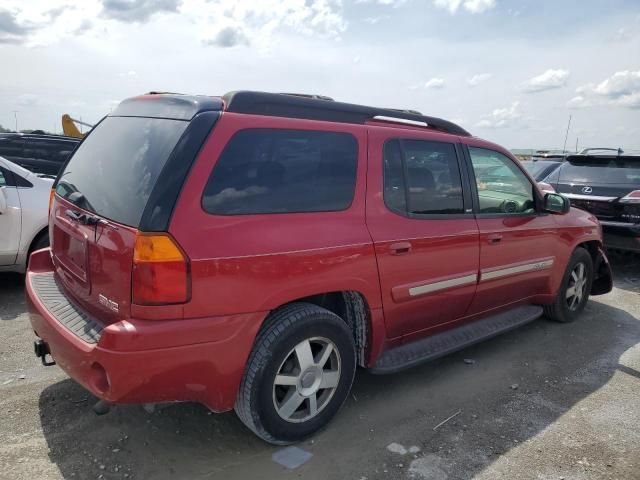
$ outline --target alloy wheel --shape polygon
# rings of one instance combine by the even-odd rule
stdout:
[[[339,384],[341,372],[340,357],[339,351],[331,340],[321,337],[315,337],[301,341],[289,352],[280,366],[274,379],[273,392],[273,400],[276,411],[281,418],[289,422],[298,423],[307,421],[315,417],[327,406],[334,394]]]
[[[566,299],[567,305],[570,311],[575,311],[580,305],[584,297],[587,283],[586,266],[581,262],[576,264],[571,273],[568,286],[566,292]]]

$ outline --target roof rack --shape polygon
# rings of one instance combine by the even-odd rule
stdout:
[[[594,151],[615,152],[617,155],[621,155],[625,152],[620,148],[619,148],[597,147],[589,147],[591,148],[586,148],[582,149],[579,153],[581,155],[590,155],[592,151]]]
[[[295,118],[336,122],[363,124],[372,120],[397,123],[432,128],[439,131],[462,136],[470,136],[469,132],[454,123],[438,118],[421,115],[415,111],[372,107],[326,100],[330,97],[322,97],[310,95],[272,93],[249,91],[236,91],[225,94],[222,98],[225,104],[225,110],[229,112]]]

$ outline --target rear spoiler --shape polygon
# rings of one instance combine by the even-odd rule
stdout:
[[[607,163],[612,161],[622,163],[631,162],[636,162],[640,163],[640,155],[590,155],[579,154],[575,155],[568,155],[565,159],[571,163],[578,164],[603,163]]]

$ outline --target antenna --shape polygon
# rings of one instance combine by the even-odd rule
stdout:
[[[571,124],[572,115],[570,115],[569,118],[567,129],[566,133],[565,138],[563,149],[563,153],[566,152],[566,146],[569,132]]]

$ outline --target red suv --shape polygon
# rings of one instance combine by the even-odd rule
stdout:
[[[408,110],[382,109],[335,102],[325,97],[235,91],[222,97],[150,94],[124,101],[87,136],[58,175],[50,210],[50,248],[32,253],[26,282],[37,355],[50,364],[48,353],[62,369],[106,403],[196,401],[219,413],[234,408],[244,423],[265,441],[282,444],[298,441],[323,427],[336,413],[349,393],[357,365],[378,373],[391,373],[435,358],[537,319],[541,314],[566,323],[577,318],[589,297],[612,289],[611,271],[602,247],[602,232],[595,216],[574,208],[559,194],[543,193],[508,150],[474,137],[455,124]]]

